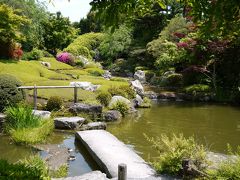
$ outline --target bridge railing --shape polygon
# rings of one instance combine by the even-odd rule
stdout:
[[[34,108],[36,111],[37,107],[37,93],[38,91],[36,90],[41,89],[73,89],[74,91],[74,103],[77,103],[78,96],[77,93],[77,89],[80,87],[74,86],[39,86],[33,85],[35,86],[21,86],[17,88],[22,89],[28,89],[33,90],[33,94]]]

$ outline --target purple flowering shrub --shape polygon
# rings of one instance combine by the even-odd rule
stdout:
[[[56,57],[57,61],[65,63],[70,65],[74,65],[75,60],[74,56],[70,53],[66,52],[61,52],[63,53],[59,53]]]

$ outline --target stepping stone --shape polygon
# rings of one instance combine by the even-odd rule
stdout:
[[[32,111],[35,116],[38,116],[43,119],[49,119],[51,115],[51,112],[47,111],[38,110],[34,110]]]
[[[54,119],[55,128],[58,129],[75,129],[80,127],[85,121],[85,119],[81,117],[59,117]]]
[[[118,165],[122,163],[127,164],[127,179],[142,179],[154,178],[156,171],[148,165],[140,156],[136,154],[136,152],[128,147],[109,132],[102,130],[91,130],[89,131],[80,131],[76,133],[76,138],[83,144],[99,166],[102,168],[109,178],[114,178],[118,176]],[[158,178],[161,179],[161,177]]]
[[[79,129],[83,131],[88,130],[97,130],[101,129],[105,130],[107,125],[105,124],[107,123],[101,122],[91,122],[93,123],[89,123],[85,125],[80,126],[82,127]]]

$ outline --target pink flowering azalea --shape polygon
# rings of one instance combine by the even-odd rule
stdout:
[[[62,62],[68,64],[72,64],[74,61],[74,57],[72,56],[73,55],[67,52],[63,52],[63,53],[58,54],[56,58],[59,62]]]

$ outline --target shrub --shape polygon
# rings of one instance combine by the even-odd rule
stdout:
[[[100,33],[87,33],[82,35],[81,35],[76,39],[75,39],[73,43],[71,43],[68,47],[63,50],[69,52],[70,52],[76,56],[80,56],[81,55],[87,58],[92,59],[93,56],[91,54],[93,53],[89,52],[97,48],[103,39],[104,38],[104,34]]]
[[[0,160],[0,179],[24,179],[37,179],[41,180],[45,179],[46,180],[51,178],[48,175],[48,170],[47,166],[43,160],[39,157],[37,156],[35,157],[36,156],[32,157],[28,160],[21,161],[16,163],[17,164],[10,164],[5,160]]]
[[[130,109],[129,103],[128,105],[126,102],[118,100],[118,101],[111,106],[110,109],[119,111],[124,117],[129,111]]]
[[[103,70],[99,68],[89,68],[85,70],[90,74],[94,76],[102,76],[104,74],[104,70]]]
[[[44,52],[41,50],[35,48],[30,52],[25,53],[22,59],[27,60],[38,60],[42,58],[43,56],[44,58]]]
[[[32,108],[30,106],[26,106],[19,105],[15,106],[11,106],[6,109],[5,114],[6,112],[6,117],[5,128],[6,132],[10,132],[13,129],[17,130],[18,129],[28,128],[32,127],[31,128],[39,126],[40,122],[40,118],[38,116],[34,116],[32,112]]]
[[[47,102],[46,106],[46,110],[51,111],[56,111],[61,109],[63,104],[62,98],[57,96],[52,96],[52,98],[51,96]]]
[[[148,68],[143,66],[137,66],[136,68],[135,66],[135,71],[142,70],[142,71],[147,70],[148,70]]]
[[[189,94],[194,94],[192,95],[199,93],[207,93],[211,91],[211,89],[209,85],[199,84],[195,84],[190,86],[189,86],[184,89],[185,92]]]
[[[152,106],[151,101],[148,97],[144,97],[143,100],[142,104],[138,106],[140,107],[138,108],[150,108]]]
[[[102,105],[107,106],[108,106],[109,102],[110,102],[112,97],[110,93],[105,91],[100,91],[97,96],[96,98]]]
[[[52,119],[48,119],[44,120],[41,120],[38,127],[30,128],[26,128],[14,130],[14,129],[10,131],[10,134],[14,142],[20,144],[34,144],[43,142],[49,134],[51,134],[54,129],[54,123]]]
[[[65,63],[70,65],[74,65],[75,63],[75,59],[73,55],[67,52],[61,52],[63,53],[59,53],[56,57],[57,61]]]
[[[80,55],[90,59],[92,59],[89,49],[83,46],[79,45],[72,45],[67,48],[65,49],[64,50],[76,56],[80,56]]]
[[[161,86],[165,86],[176,87],[181,86],[183,83],[183,78],[182,74],[173,73],[175,74],[170,74],[166,76],[168,77],[163,77],[161,82],[160,83]]]
[[[108,89],[108,91],[112,96],[117,95],[119,95],[124,97],[128,99],[133,99],[136,95],[135,91],[128,85],[124,85],[122,86],[118,86],[120,87],[113,86]]]
[[[233,154],[232,149],[229,144],[228,147],[228,152],[230,155],[234,155],[235,156],[231,156],[227,159],[223,161],[219,164],[217,169],[209,170],[208,172],[212,180],[213,179],[227,179],[236,180],[240,179],[240,146],[238,146],[237,151],[238,152],[234,153]]]
[[[204,166],[207,162],[206,157],[206,150],[203,145],[200,145],[196,143],[193,137],[185,138],[184,138],[182,134],[178,136],[174,134],[172,138],[167,137],[166,135],[162,135],[161,138],[154,139],[152,138],[148,138],[147,136],[148,141],[150,141],[156,149],[159,155],[157,161],[153,162],[153,165],[158,173],[164,173],[174,175],[179,175],[181,171],[182,167],[182,161],[185,159],[190,159],[198,170],[202,171],[204,170]]]
[[[20,81],[15,78],[14,76],[8,75],[0,75],[0,112],[4,110],[3,109],[9,105],[13,105],[21,101],[25,98],[25,93],[22,89],[18,89],[18,87],[22,85]]]
[[[155,75],[155,73],[153,71],[149,70],[144,70],[146,79],[147,82],[151,82],[150,81]]]

